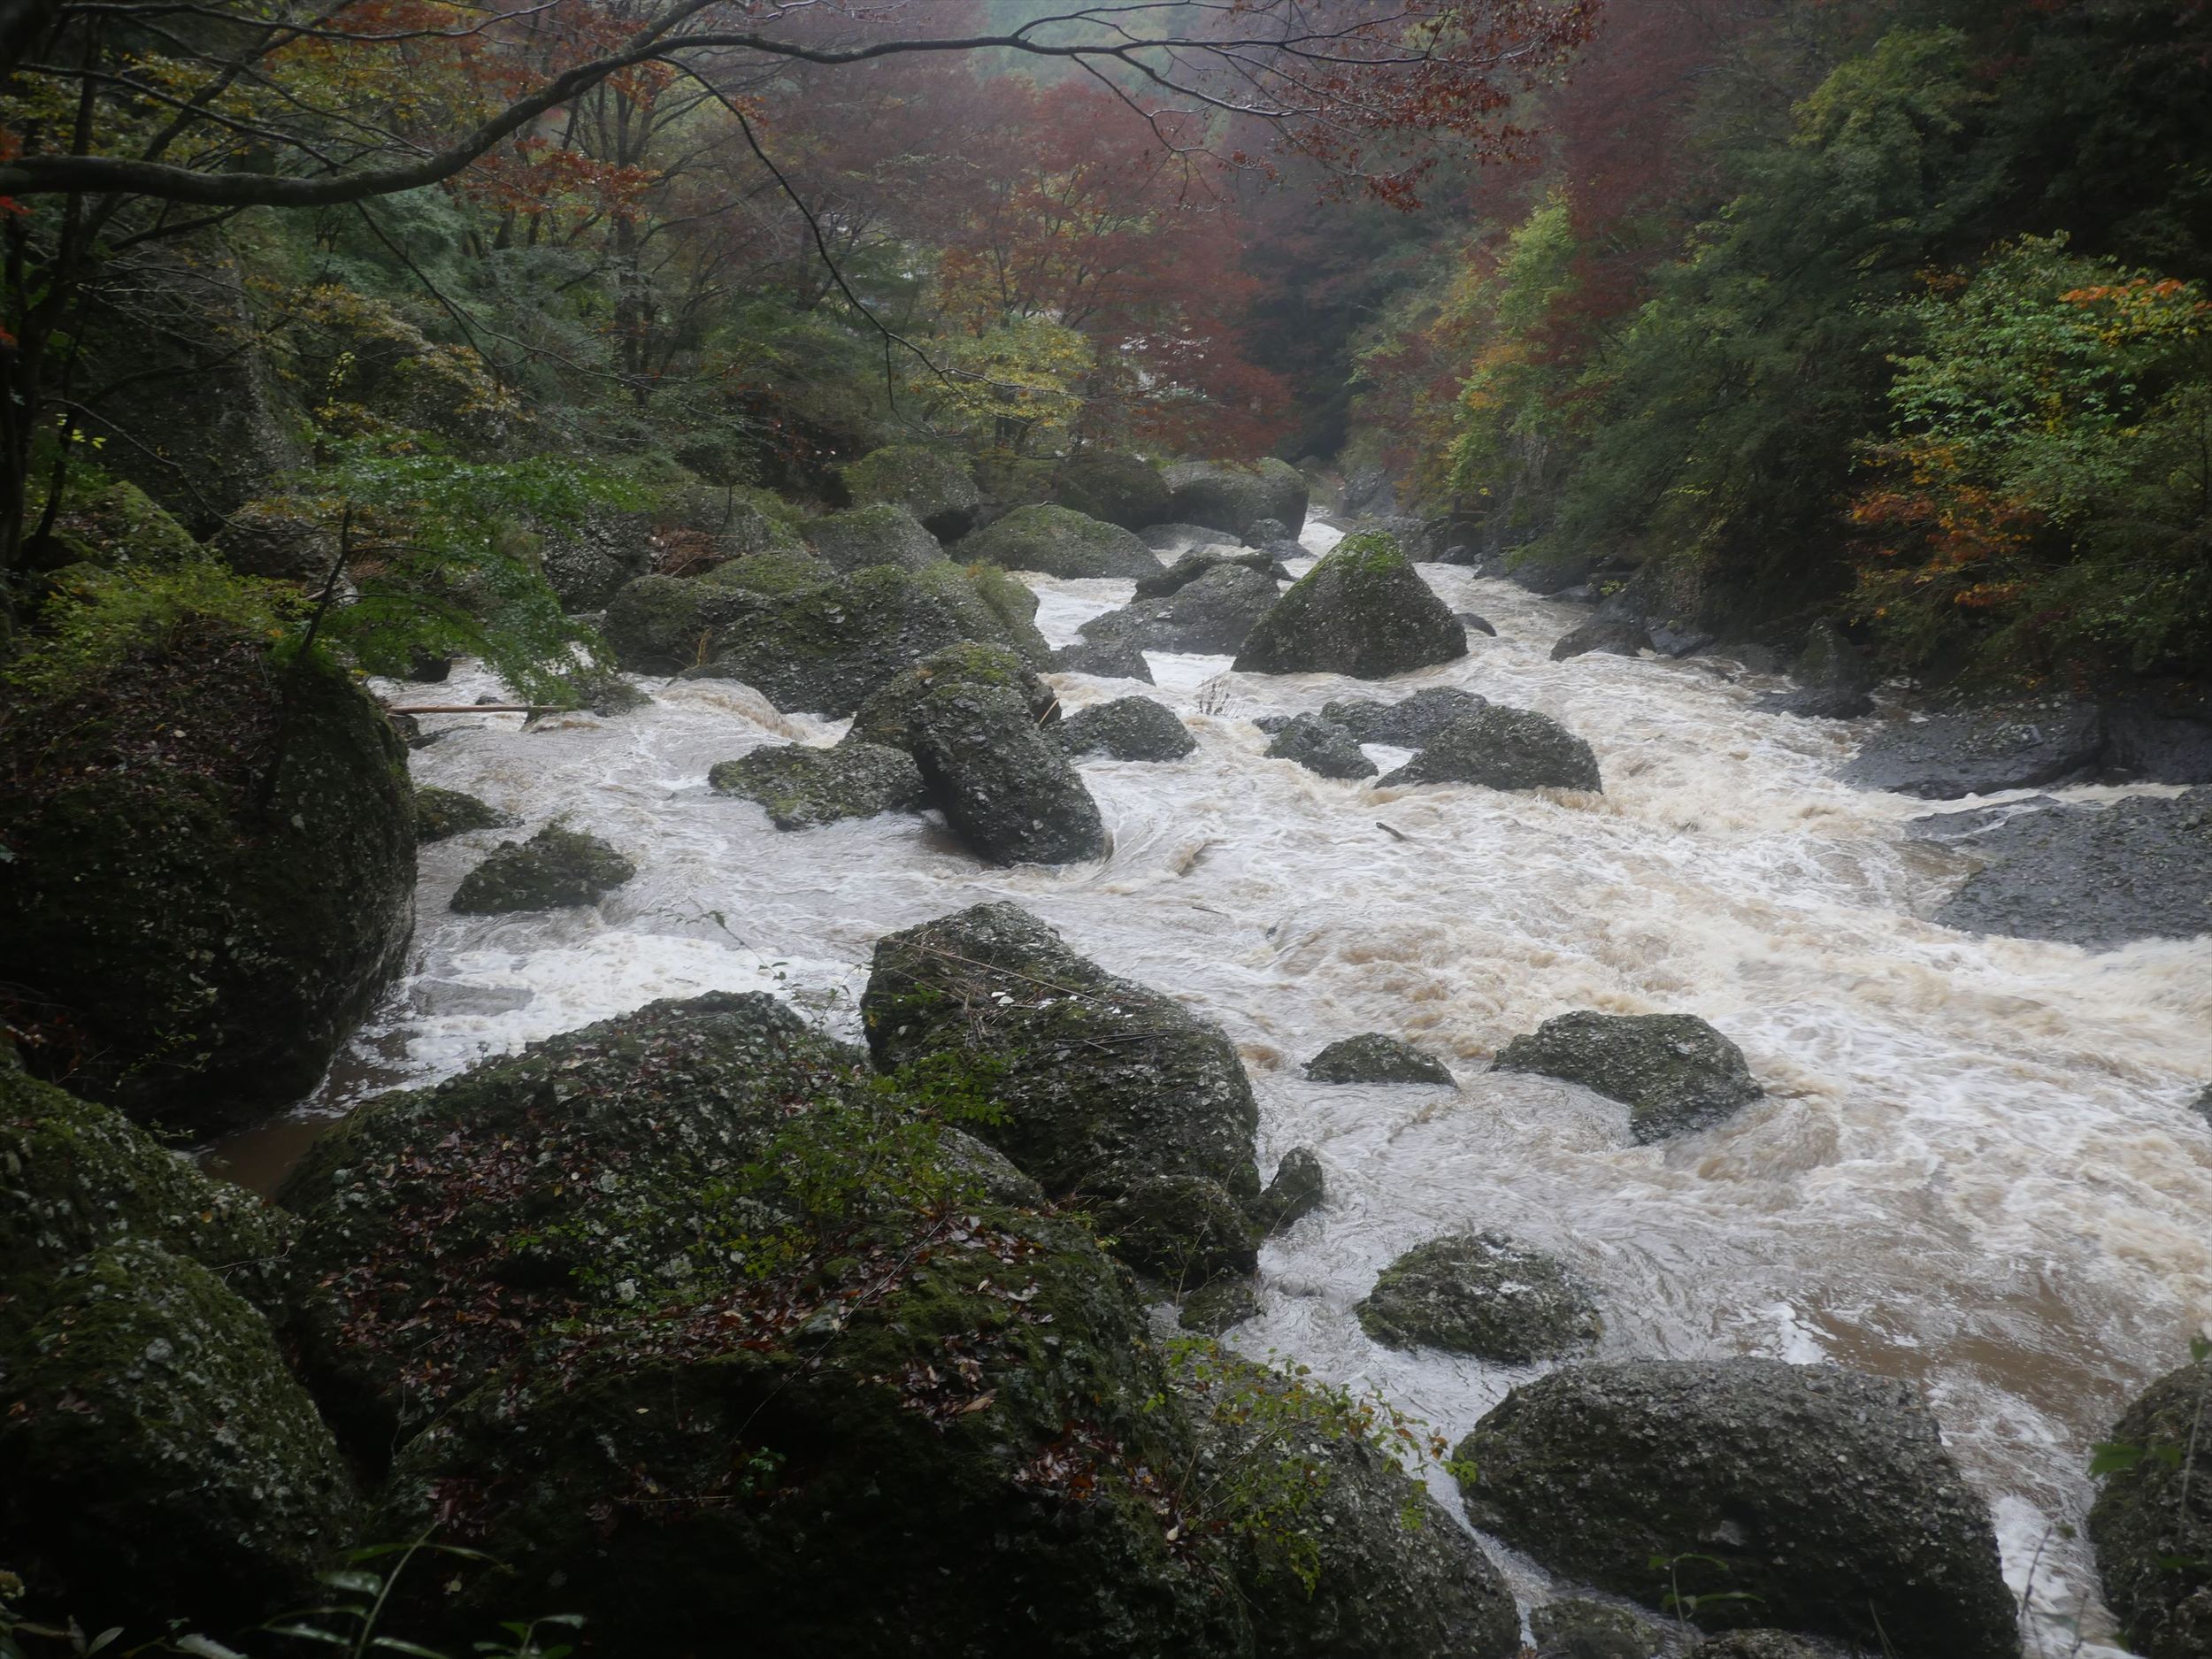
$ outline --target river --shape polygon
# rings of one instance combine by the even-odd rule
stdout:
[[[642,873],[594,909],[502,918],[456,916],[446,902],[495,834],[424,849],[411,968],[323,1087],[291,1119],[216,1148],[217,1165],[265,1188],[320,1123],[382,1088],[442,1079],[478,1059],[660,997],[765,987],[851,1037],[871,944],[879,934],[989,898],[1022,902],[1110,970],[1166,990],[1220,1023],[1240,1048],[1263,1107],[1261,1173],[1298,1143],[1319,1149],[1330,1202],[1263,1251],[1263,1313],[1232,1340],[1387,1394],[1455,1437],[1530,1371],[1372,1345],[1351,1311],[1393,1256],[1442,1230],[1495,1226],[1560,1256],[1601,1289],[1607,1356],[1822,1357],[1921,1383],[1968,1475],[1991,1498],[2014,1587],[2030,1597],[2031,1653],[2108,1636],[2084,1541],[2087,1457],[2131,1394],[2177,1363],[2212,1312],[2212,1128],[2185,1107],[2212,1071],[2212,936],[2112,950],[1962,934],[1923,919],[1970,869],[1962,854],[1907,835],[1928,803],[1850,788],[1833,776],[1868,728],[1755,711],[1755,693],[1780,685],[1716,656],[1680,661],[1548,655],[1587,611],[1448,566],[1422,567],[1444,598],[1496,624],[1463,661],[1375,687],[1322,676],[1237,676],[1224,657],[1154,657],[1158,688],[1072,676],[1060,682],[1067,707],[1141,691],[1173,705],[1199,740],[1196,754],[1171,765],[1083,762],[1113,840],[1102,864],[982,869],[938,826],[904,816],[779,834],[758,806],[709,793],[708,769],[760,743],[833,738],[841,726],[777,711],[731,682],[649,683],[656,706],[622,718],[426,717],[447,734],[413,757],[417,781],[470,791],[536,824],[559,813],[632,856]],[[1336,783],[1268,758],[1253,716],[1442,684],[1552,715],[1593,744],[1607,784],[1602,798]],[[1566,1084],[1484,1069],[1509,1038],[1572,1008],[1701,1014],[1743,1048],[1767,1097],[1723,1126],[1662,1148],[1630,1144],[1624,1110]],[[1313,1086],[1297,1068],[1328,1041],[1369,1029],[1404,1035],[1452,1064],[1461,1087]],[[1049,639],[1128,598],[1128,582],[1033,580]],[[497,682],[462,668],[437,700],[466,703]],[[1540,1595],[1541,1574],[1500,1551],[1524,1594]]]

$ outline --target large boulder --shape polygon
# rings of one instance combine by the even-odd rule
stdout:
[[[1489,705],[1485,698],[1456,687],[1433,687],[1418,690],[1407,698],[1386,703],[1365,699],[1333,701],[1324,704],[1321,718],[1347,729],[1356,741],[1415,749],[1425,748],[1456,721],[1481,711]]]
[[[1303,1072],[1310,1080],[1331,1084],[1432,1084],[1452,1087],[1455,1082],[1449,1070],[1440,1061],[1400,1039],[1379,1033],[1366,1033],[1330,1043],[1306,1063]]]
[[[1008,570],[1024,570],[1066,579],[1145,577],[1160,570],[1159,560],[1128,530],[1058,505],[1033,505],[1018,508],[960,542],[956,552],[963,560],[993,564]]]
[[[656,557],[652,516],[642,511],[594,505],[572,518],[545,520],[534,532],[539,568],[566,612],[590,612],[603,610],[626,584],[651,572]],[[265,526],[248,520],[231,533],[256,564],[265,565],[283,557],[281,546],[267,538]]]
[[[1002,1107],[1002,1117],[977,1129],[1056,1197],[1112,1202],[1160,1178],[1198,1177],[1248,1207],[1261,1191],[1252,1154],[1258,1112],[1240,1062],[1223,1033],[1156,991],[1110,975],[1070,949],[1053,929],[1011,903],[980,905],[879,941],[861,1011],[878,1065],[891,1069],[927,1062],[967,1072]],[[1180,1271],[1179,1249],[1136,1255],[1132,1264],[1154,1271]]]
[[[628,582],[611,597],[601,624],[601,634],[621,667],[636,673],[672,675],[712,660],[722,630],[732,622],[760,611],[767,603],[761,595],[724,581],[650,574]]]
[[[1102,640],[1085,639],[1054,651],[1047,665],[1052,672],[1132,680],[1148,684],[1156,682],[1141,648],[1133,641],[1124,638]]]
[[[1363,679],[1379,679],[1466,656],[1465,633],[1443,601],[1424,581],[1395,543],[1384,537],[1351,537],[1341,543],[1290,588],[1251,631],[1235,660],[1238,671],[1273,673],[1331,672]]]
[[[1546,1021],[1535,1033],[1515,1037],[1497,1056],[1492,1070],[1536,1073],[1579,1084],[1630,1107],[1633,1138],[1646,1143],[1710,1126],[1763,1094],[1740,1048],[1702,1019],[1690,1015],[1620,1016],[1579,1010]]]
[[[12,1298],[0,1305],[0,1554],[45,1605],[152,1634],[180,1616],[227,1627],[265,1617],[308,1590],[312,1574],[352,1540],[357,1500],[347,1466],[311,1401],[288,1371],[267,1320],[206,1267],[142,1237],[121,1237],[39,1281],[11,1280]]]
[[[62,700],[0,686],[0,714],[13,759],[0,800],[0,926],[17,1024],[38,1038],[26,1051],[34,1071],[67,1070],[73,1092],[201,1136],[253,1118],[305,1095],[403,961],[412,923],[416,834],[403,746],[377,706],[343,672],[313,658],[281,667],[269,661],[264,641],[205,621],[182,625]]]
[[[1321,1206],[1325,1197],[1325,1174],[1317,1152],[1310,1147],[1298,1146],[1285,1154],[1252,1210],[1269,1233],[1279,1233]]]
[[[926,784],[912,758],[902,750],[865,741],[850,741],[826,749],[799,744],[764,747],[711,768],[708,782],[717,793],[735,795],[762,803],[777,829],[797,830],[846,819],[918,808],[926,797]]]
[[[1256,626],[1276,605],[1281,590],[1273,576],[1235,564],[1219,564],[1164,597],[1138,599],[1123,609],[1085,621],[1079,630],[1087,640],[1126,641],[1141,650],[1231,656],[1240,649]]]
[[[965,567],[963,573],[968,584],[995,618],[1001,630],[997,636],[1017,651],[1032,668],[1041,669],[1051,667],[1056,652],[1034,623],[1041,603],[1033,589],[1010,572],[995,565],[979,564]]]
[[[736,557],[716,565],[695,579],[703,588],[725,588],[767,596],[779,596],[803,592],[828,583],[839,573],[835,569],[802,546]]]
[[[1355,1311],[1364,1332],[1377,1341],[1395,1348],[1431,1348],[1503,1363],[1525,1363],[1559,1356],[1594,1343],[1602,1332],[1595,1299],[1589,1287],[1555,1259],[1493,1231],[1429,1240],[1391,1262]]]
[[[910,715],[911,751],[932,803],[943,811],[953,832],[978,856],[995,863],[1066,864],[1103,856],[1107,833],[1095,802],[1063,752],[1045,738],[1021,693],[1010,687],[942,683],[930,686]]]
[[[916,718],[930,691],[949,686],[1008,688],[1019,695],[1033,723],[1042,726],[1058,718],[1057,694],[1016,652],[1005,646],[964,641],[926,657],[871,693],[856,710],[842,742],[876,744],[912,753],[919,737]]]
[[[1307,480],[1288,464],[1271,458],[1254,465],[1224,462],[1189,463],[1169,467],[1164,473],[1172,495],[1168,517],[1240,538],[1256,520],[1272,518],[1285,525],[1294,537],[1304,525],[1310,499]]]
[[[950,541],[966,534],[973,526],[982,496],[967,463],[958,456],[915,445],[901,445],[878,450],[841,470],[840,480],[855,507],[890,504],[905,510],[936,538]]]
[[[417,788],[414,797],[416,834],[419,844],[430,844],[462,834],[487,829],[518,827],[520,819],[466,793],[430,787]]]
[[[1939,800],[2039,787],[2093,773],[2103,753],[2106,737],[2102,714],[2092,704],[2055,704],[2047,707],[1957,710],[1883,726],[1841,771],[1844,780],[1863,787]]]
[[[1560,638],[1551,649],[1550,659],[1555,662],[1594,653],[1636,657],[1648,642],[1647,625],[1640,620],[1599,617],[1584,623]]]
[[[1196,741],[1172,710],[1150,698],[1130,696],[1086,708],[1048,729],[1063,751],[1073,758],[1100,752],[1121,761],[1165,762],[1182,758],[1195,750]]]
[[[1548,717],[1530,710],[1490,704],[1448,725],[1405,764],[1381,780],[1386,786],[1451,782],[1470,783],[1504,791],[1551,787],[1595,792],[1602,789],[1601,773],[1590,745]]]
[[[2206,1445],[2205,1419],[2212,1411],[2212,1359],[2201,1358],[2158,1379],[2130,1405],[2107,1437],[2101,1486],[2087,1522],[2107,1601],[2128,1638],[2129,1650],[2149,1659],[2200,1659],[2212,1650],[2212,1485],[2202,1464],[2212,1452]]]
[[[773,555],[803,554],[804,544],[799,534],[797,511],[768,491],[751,487],[694,484],[668,491],[654,511],[653,545],[655,568],[667,574],[697,574],[733,560]]]
[[[1063,463],[1052,477],[1054,503],[1133,532],[1167,518],[1172,510],[1171,490],[1159,467],[1140,457],[1106,451],[1087,451]]]
[[[526,842],[504,841],[463,877],[449,902],[453,911],[472,914],[496,914],[580,907],[596,902],[604,894],[633,879],[637,872],[634,864],[601,839],[554,822],[544,826]]]
[[[1180,554],[1169,567],[1138,580],[1133,596],[1138,599],[1167,597],[1225,565],[1244,568],[1279,581],[1292,580],[1283,563],[1271,553],[1262,550],[1235,551],[1216,547],[1196,548]]]
[[[1292,718],[1272,734],[1265,757],[1289,759],[1321,777],[1344,780],[1374,777],[1379,769],[1363,751],[1355,735],[1343,726],[1308,711]]]
[[[1964,1659],[2012,1659],[2020,1652],[2016,1604],[2005,1583],[1988,1510],[1962,1479],[1916,1387],[1833,1367],[1743,1358],[1719,1362],[1647,1361],[1571,1365],[1516,1389],[1457,1448],[1468,1517],[1558,1573],[1658,1607],[1671,1590],[1698,1600],[1687,1616],[1709,1629],[1779,1624],[1902,1654],[1954,1653]]]
[[[807,544],[817,557],[836,571],[847,573],[879,565],[916,571],[944,557],[942,546],[914,513],[902,505],[879,503],[852,509],[809,522],[803,530]]]

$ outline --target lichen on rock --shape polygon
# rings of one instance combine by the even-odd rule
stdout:
[[[1594,1297],[1585,1284],[1555,1259],[1495,1232],[1486,1231],[1429,1240],[1391,1262],[1356,1310],[1362,1327],[1372,1339],[1394,1348],[1432,1348],[1505,1363],[1523,1363],[1567,1354],[1594,1341],[1602,1332]]]
[[[1763,1094],[1740,1048],[1702,1019],[1690,1015],[1618,1016],[1579,1010],[1547,1021],[1534,1033],[1517,1037],[1498,1055],[1492,1070],[1540,1073],[1578,1083],[1631,1107],[1631,1130],[1639,1141],[1648,1142],[1712,1125]]]
[[[864,741],[847,741],[829,749],[797,744],[764,747],[711,768],[708,781],[715,791],[759,802],[779,829],[794,830],[919,807],[926,795],[924,781],[911,757],[902,750]]]

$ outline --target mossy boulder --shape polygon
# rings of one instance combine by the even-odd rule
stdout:
[[[998,621],[1001,637],[1034,669],[1050,667],[1055,652],[1035,624],[1040,602],[1034,591],[1010,572],[995,565],[979,564],[967,566],[962,574]]]
[[[463,878],[450,901],[450,909],[461,913],[495,914],[578,907],[596,902],[605,893],[635,878],[636,865],[604,841],[557,823],[546,826],[526,842],[504,841]]]
[[[1455,1081],[1447,1065],[1401,1039],[1379,1033],[1367,1033],[1332,1042],[1306,1063],[1303,1072],[1310,1080],[1331,1084],[1430,1084],[1452,1087]]]
[[[1171,1292],[1206,1285],[1226,1276],[1250,1275],[1257,1270],[1257,1231],[1249,1214],[1218,1181],[1203,1175],[1166,1174],[1133,1179],[1111,1196],[1094,1200],[1094,1217],[1101,1236],[1115,1252],[1164,1282]]]
[[[1489,707],[1486,699],[1456,687],[1432,686],[1391,703],[1363,699],[1332,701],[1324,704],[1321,718],[1345,727],[1357,742],[1419,749],[1435,741],[1449,726]]]
[[[1631,1107],[1631,1131],[1640,1143],[1709,1127],[1763,1094],[1740,1048],[1704,1020],[1691,1015],[1619,1016],[1579,1010],[1544,1022],[1535,1033],[1515,1037],[1497,1056],[1491,1070],[1539,1073],[1577,1083]]]
[[[72,1090],[132,1116],[203,1134],[252,1118],[303,1096],[402,963],[412,924],[416,835],[404,748],[376,704],[339,669],[310,660],[296,670],[270,663],[262,641],[202,622],[135,651],[73,697],[43,704],[0,690],[12,756],[0,792],[0,925],[19,1010],[39,1040],[26,1058],[34,1071],[68,1070]]]
[[[961,541],[956,549],[959,558],[1068,579],[1126,578],[1150,575],[1160,568],[1158,560],[1130,531],[1058,505],[1031,505],[1018,508]]]
[[[807,591],[833,580],[838,572],[802,546],[730,558],[696,578],[703,586],[728,588],[768,596],[780,596]]]
[[[2102,1479],[2087,1523],[2107,1601],[2126,1634],[2129,1649],[2148,1659],[2200,1659],[2212,1652],[2212,1492],[2205,1463],[2212,1455],[2203,1428],[2212,1394],[2212,1361],[2198,1361],[2162,1377],[2131,1403],[2105,1439],[2124,1452]]]
[[[768,491],[741,486],[714,487],[693,484],[666,492],[655,510],[652,539],[655,566],[664,574],[697,575],[729,561],[757,557],[804,553],[795,511]]]
[[[1212,547],[1187,550],[1165,569],[1138,580],[1134,596],[1139,599],[1167,597],[1224,566],[1240,567],[1279,581],[1291,580],[1280,560],[1263,551],[1236,552]]]
[[[1054,651],[1047,666],[1055,672],[1080,673],[1096,677],[1126,679],[1149,684],[1156,683],[1141,648],[1128,639],[1092,640],[1085,639]]]
[[[1491,703],[1449,724],[1405,764],[1380,780],[1385,787],[1440,783],[1465,783],[1509,791],[1550,787],[1597,793],[1602,790],[1601,775],[1590,744],[1548,717],[1531,710]]]
[[[1280,1232],[1321,1206],[1325,1198],[1325,1173],[1317,1152],[1311,1147],[1299,1146],[1284,1155],[1269,1183],[1253,1207],[1253,1213],[1269,1233]]]
[[[1555,1259],[1495,1232],[1486,1231],[1429,1240],[1391,1262],[1356,1310],[1363,1329],[1377,1342],[1400,1348],[1431,1348],[1504,1363],[1524,1363],[1568,1354],[1594,1342],[1602,1332],[1594,1296],[1585,1284]]]
[[[414,797],[416,833],[419,844],[427,844],[485,829],[518,827],[520,819],[464,792],[429,787],[417,788]]]
[[[1177,1306],[1177,1324],[1183,1331],[1216,1337],[1257,1316],[1261,1303],[1253,1279],[1248,1277],[1226,1277],[1208,1281],[1181,1296]]]
[[[45,546],[32,545],[25,550],[33,568],[49,571],[80,563],[104,569],[167,567],[202,557],[200,545],[176,518],[132,482],[88,468],[73,465]],[[35,526],[42,520],[47,495],[42,491],[32,496],[26,508],[27,522]]]
[[[918,808],[926,800],[925,782],[911,757],[899,749],[859,741],[826,749],[798,744],[765,747],[712,768],[708,780],[715,791],[755,801],[767,809],[772,821],[779,829],[797,830],[841,820]]]
[[[1550,660],[1559,662],[1594,653],[1635,657],[1647,644],[1647,626],[1642,620],[1600,616],[1579,626],[1561,637],[1551,649]]]
[[[1094,798],[1064,755],[1043,736],[1023,695],[1010,687],[946,682],[931,684],[910,712],[910,749],[932,803],[943,811],[952,830],[969,849],[986,860],[1003,864],[1064,864],[1102,857],[1106,850],[1106,830]]]
[[[1742,1359],[1574,1363],[1516,1389],[1459,1444],[1460,1486],[1469,1518],[1561,1575],[1655,1606],[1671,1588],[1699,1599],[1688,1617],[1709,1630],[1777,1624],[1892,1651],[2011,1659],[2020,1652],[2016,1605],[2004,1581],[1991,1517],[1945,1448],[1936,1423],[1914,1386],[1829,1366]]]
[[[1195,750],[1196,741],[1172,710],[1151,698],[1130,696],[1083,709],[1048,729],[1064,752],[1073,757],[1102,753],[1121,761],[1164,762],[1183,758]]]
[[[808,522],[804,530],[805,541],[817,557],[838,572],[848,573],[879,565],[916,571],[944,557],[943,546],[911,511],[898,504],[877,503],[835,513]]]
[[[652,514],[643,511],[596,505],[586,508],[575,519],[540,522],[528,534],[535,542],[540,569],[565,611],[572,613],[603,611],[625,585],[651,572],[657,553]]]
[[[634,672],[672,675],[713,658],[720,632],[737,618],[754,615],[764,607],[763,596],[730,583],[655,574],[628,581],[609,602],[600,633],[621,666]]]
[[[931,689],[950,686],[1007,688],[1019,695],[1033,724],[1043,725],[1057,718],[1057,697],[1050,687],[1009,647],[964,641],[925,657],[872,692],[856,711],[843,741],[873,743],[911,752],[918,740],[916,716]]]
[[[1310,712],[1294,716],[1274,733],[1265,753],[1266,757],[1289,759],[1322,777],[1345,780],[1372,777],[1379,771],[1374,762],[1363,754],[1354,734],[1342,726]]]
[[[1079,631],[1088,640],[1125,640],[1147,651],[1229,655],[1237,652],[1277,603],[1281,593],[1273,576],[1231,563],[1218,564],[1165,597],[1138,599],[1125,608],[1084,622]]]
[[[1253,524],[1261,519],[1278,519],[1294,537],[1305,524],[1310,501],[1308,480],[1289,464],[1271,458],[1251,465],[1226,462],[1196,462],[1171,466],[1164,472],[1171,494],[1169,518],[1224,533],[1233,539],[1241,538]]]
[[[1532,1609],[1529,1622],[1535,1639],[1536,1659],[1647,1659],[1670,1649],[1656,1624],[1624,1606],[1586,1598],[1568,1597]]]
[[[1466,656],[1465,633],[1444,602],[1424,581],[1394,541],[1382,536],[1350,536],[1296,582],[1254,626],[1235,659],[1238,671],[1270,673],[1329,672],[1373,680]]]
[[[24,1577],[42,1604],[152,1633],[180,1616],[228,1628],[275,1612],[352,1540],[357,1501],[346,1466],[312,1402],[288,1371],[267,1320],[207,1268],[143,1237],[110,1243],[37,1284],[12,1283],[15,1299],[0,1306],[0,1555]]]
[[[1138,456],[1106,451],[1087,451],[1063,463],[1051,476],[1053,503],[1133,532],[1168,518],[1172,511],[1172,495],[1159,466]]]
[[[935,537],[949,541],[964,534],[972,526],[982,497],[967,462],[959,456],[916,445],[902,445],[879,449],[841,469],[838,477],[855,507],[887,504],[905,509]]]
[[[1017,905],[980,905],[879,941],[861,1011],[877,1065],[891,1070],[926,1061],[970,1072],[1003,1108],[1003,1118],[978,1130],[1055,1197],[1110,1202],[1154,1177],[1201,1176],[1247,1208],[1260,1194],[1252,1153],[1258,1111],[1241,1064],[1224,1033],[1159,992],[1110,975],[1070,949],[1055,931]],[[1132,1256],[1133,1264],[1150,1271],[1180,1270],[1181,1251]]]

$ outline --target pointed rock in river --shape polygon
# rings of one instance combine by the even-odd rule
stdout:
[[[526,842],[505,841],[463,878],[449,903],[457,913],[492,914],[580,907],[595,902],[603,894],[635,878],[636,866],[603,840],[556,824],[547,825]]]
[[[1104,856],[1107,833],[1095,801],[1065,756],[1042,734],[1021,694],[1010,687],[933,683],[911,715],[912,752],[932,803],[943,811],[952,830],[970,849],[987,860],[1004,864],[1069,864]]]
[[[1270,673],[1329,672],[1372,680],[1466,656],[1466,634],[1445,603],[1427,586],[1394,541],[1379,535],[1348,537],[1291,588],[1252,629],[1235,661],[1237,671]]]

